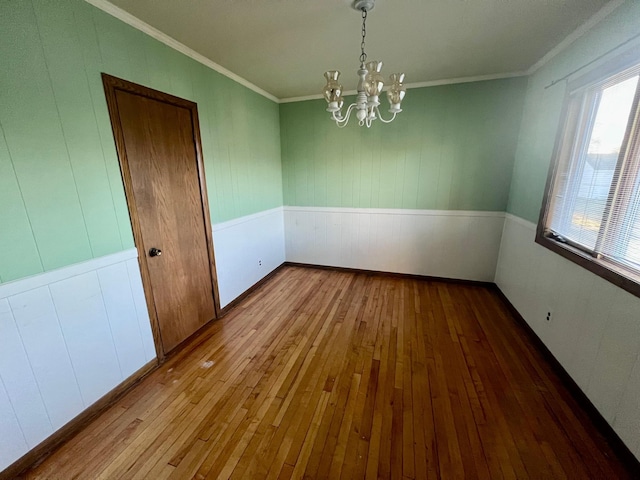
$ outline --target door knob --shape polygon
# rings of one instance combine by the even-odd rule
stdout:
[[[154,247],[155,248],[151,248],[148,252],[150,257],[160,256],[162,253],[163,252],[159,249]]]

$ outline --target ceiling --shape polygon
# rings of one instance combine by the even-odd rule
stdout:
[[[355,89],[360,45],[361,14],[350,8],[351,0],[110,0],[110,2],[209,59],[280,99],[319,94],[324,84],[323,71],[340,69],[345,90]],[[367,21],[367,52],[370,58],[384,61],[384,76],[397,71],[405,71],[408,84],[460,78],[523,72],[532,66],[566,37],[611,1],[607,0],[378,0]]]

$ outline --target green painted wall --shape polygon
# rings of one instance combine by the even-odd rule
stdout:
[[[378,124],[369,129],[358,127],[356,123],[340,130],[329,118],[324,100],[280,104],[280,113],[284,199],[285,205],[384,208],[505,211],[507,203],[526,83],[524,78],[509,79],[414,89],[408,91],[401,113],[393,123],[385,125]]]
[[[530,221],[537,223],[542,202],[549,166],[552,156],[566,89],[566,82],[559,83],[552,87],[544,88],[552,82],[566,75],[633,37],[640,32],[640,3],[636,0],[629,0],[620,7],[530,77],[526,95],[522,124],[517,149],[508,207],[508,212]],[[640,42],[636,42],[636,48],[640,48]]]
[[[0,186],[0,283],[134,247],[133,238],[100,76],[103,71],[119,77],[195,101],[198,105],[212,221],[216,223],[282,205],[282,185],[278,105],[198,63],[81,0],[3,0],[0,4]]]

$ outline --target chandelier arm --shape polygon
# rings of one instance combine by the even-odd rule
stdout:
[[[367,29],[366,24],[368,12],[374,8],[375,0],[353,0],[352,7],[360,12],[362,16],[360,54],[360,67],[357,71],[359,81],[357,87],[356,101],[348,106],[344,116],[342,114],[342,105],[344,101],[342,95],[342,85],[338,84],[339,71],[325,71],[327,82],[323,90],[323,95],[328,103],[327,111],[331,113],[331,118],[339,128],[344,128],[348,123],[355,108],[358,125],[370,128],[377,118],[383,123],[391,123],[401,111],[400,104],[406,92],[403,82],[405,77],[404,73],[395,73],[390,76],[392,84],[387,90],[387,95],[389,99],[391,118],[387,119],[383,118],[378,107],[380,105],[379,98],[384,83],[380,73],[382,66],[382,62],[375,61],[367,63],[366,42]]]
[[[373,123],[373,120],[375,120],[375,116],[373,108],[370,109],[372,110],[367,109],[367,115],[365,119],[365,124],[367,128],[370,128]]]
[[[347,124],[349,120],[351,113],[356,106],[356,105],[357,104],[353,103],[347,108],[347,110],[344,116],[338,117],[336,116],[336,112],[332,112],[332,118],[336,123],[339,128],[344,128]]]
[[[383,123],[387,124],[392,122],[396,117],[397,113],[395,112],[393,113],[391,118],[388,120],[386,120],[381,116],[378,106],[374,107],[377,115],[377,118]]]

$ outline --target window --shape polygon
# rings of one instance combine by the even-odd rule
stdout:
[[[552,164],[537,235],[539,243],[582,265],[635,294],[640,296],[640,59],[636,54],[635,58],[629,55],[617,59],[569,86],[564,114]]]

